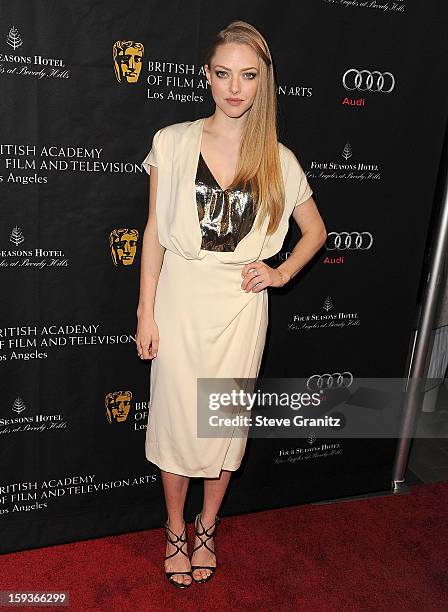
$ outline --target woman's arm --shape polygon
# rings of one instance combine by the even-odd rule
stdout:
[[[157,285],[165,251],[165,247],[161,246],[158,240],[158,234],[156,214],[157,178],[157,166],[151,166],[149,192],[149,208],[148,219],[143,236],[143,243],[141,257],[140,286],[139,301],[137,309],[137,319],[153,320],[154,316],[154,302]]]
[[[309,197],[308,199],[295,206],[292,216],[299,225],[302,235],[287,260],[275,268],[271,268],[263,260],[246,263],[241,272],[243,279],[241,287],[246,293],[250,291],[257,293],[270,286],[275,287],[281,287],[285,284],[302,269],[325,242],[327,235],[326,229],[313,198]]]
[[[323,245],[327,237],[326,229],[320,214],[315,203],[314,199],[311,197],[295,207],[292,216],[299,226],[301,231],[302,236],[285,262],[275,268],[280,271],[285,283],[295,276],[308,262]]]

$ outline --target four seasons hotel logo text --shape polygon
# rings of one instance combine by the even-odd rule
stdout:
[[[15,53],[4,52],[0,49],[0,74],[5,74],[19,76],[28,76],[40,78],[70,78],[70,73],[65,67],[64,61],[60,58],[49,58],[38,54],[30,55],[23,55],[15,52],[19,49],[23,46],[23,41],[19,30],[13,25],[6,35],[6,43]]]

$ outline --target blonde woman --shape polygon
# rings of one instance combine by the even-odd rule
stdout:
[[[165,572],[169,581],[179,589],[211,579],[217,567],[214,538],[220,520],[218,512],[232,473],[240,467],[248,437],[205,438],[197,436],[197,378],[257,378],[264,348],[268,321],[268,287],[283,287],[312,257],[326,241],[325,226],[315,204],[308,181],[294,153],[277,140],[276,88],[271,55],[265,38],[247,22],[235,21],[218,33],[205,58],[204,70],[216,107],[212,116],[168,125],[157,132],[143,164],[150,177],[149,214],[143,240],[136,346],[140,359],[151,359],[150,408],[145,448],[146,458],[160,468],[167,511]],[[191,560],[189,556],[184,507],[189,478],[204,478],[203,508],[194,521],[195,540]],[[262,261],[280,252],[292,214],[303,235],[286,261],[274,269]]]

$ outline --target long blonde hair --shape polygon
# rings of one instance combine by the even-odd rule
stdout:
[[[218,46],[228,43],[248,44],[259,56],[259,81],[256,94],[242,135],[239,160],[234,180],[228,189],[249,183],[259,210],[258,228],[261,227],[267,215],[269,215],[268,235],[274,233],[277,228],[284,209],[285,194],[280,162],[278,146],[276,85],[271,54],[265,39],[258,30],[248,23],[240,20],[231,23],[216,35],[204,56],[204,63],[211,69],[211,62]]]

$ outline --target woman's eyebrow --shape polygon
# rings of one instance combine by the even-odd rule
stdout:
[[[228,70],[232,70],[231,69],[227,67],[222,65],[216,64],[215,67],[222,67]],[[241,69],[242,70],[257,69],[256,67],[252,66],[253,67],[249,67]]]

